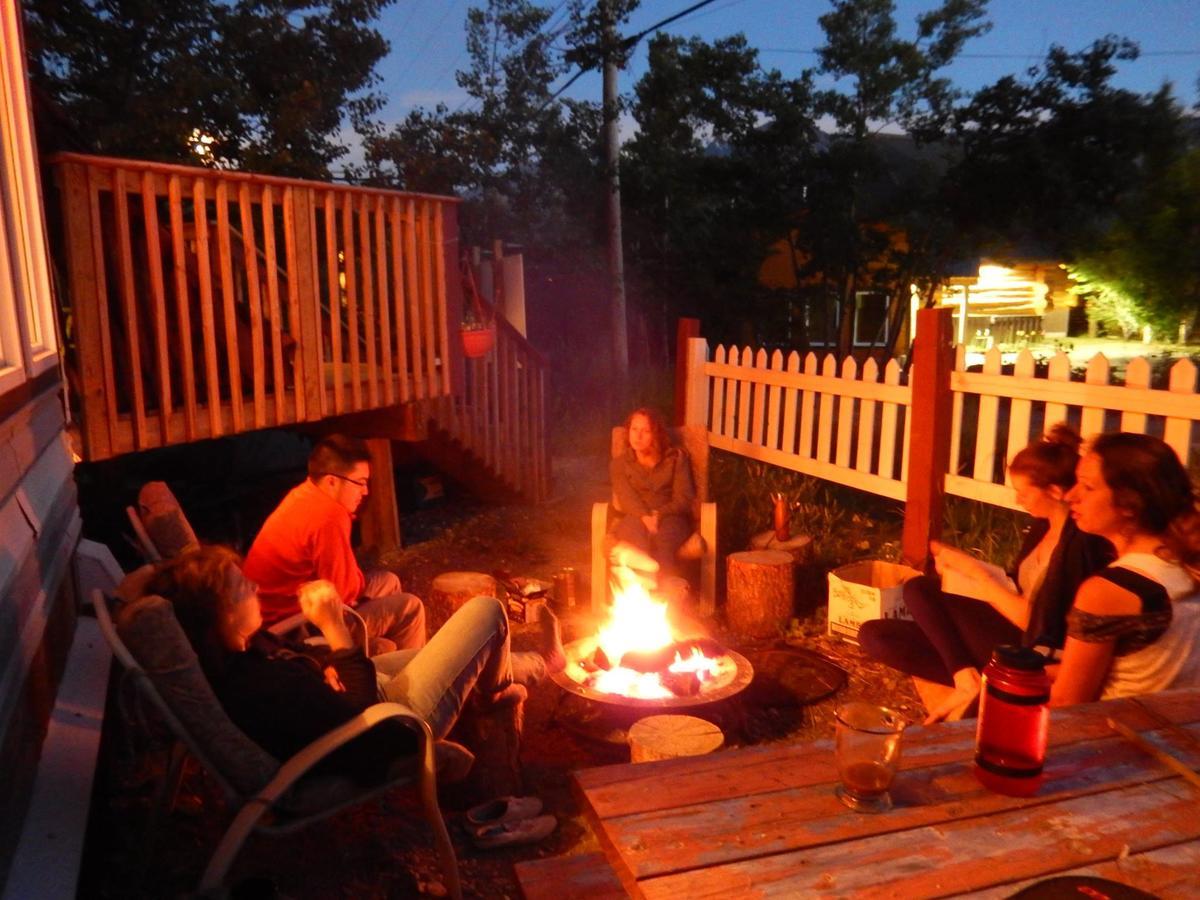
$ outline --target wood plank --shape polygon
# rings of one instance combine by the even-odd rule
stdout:
[[[428,386],[423,376],[424,355],[433,351],[423,340],[417,254],[417,233],[415,201],[411,197],[405,201],[404,218],[404,239],[405,301],[410,319],[408,331],[411,348],[411,363],[414,382],[414,398],[421,399],[429,396]]]
[[[859,400],[858,437],[854,466],[859,472],[870,473],[874,471],[872,457],[875,445],[877,402],[872,399]],[[864,363],[861,381],[867,384],[877,384],[879,376],[878,364],[874,358],[870,358]]]
[[[279,289],[279,274],[275,235],[275,218],[274,195],[270,185],[263,185],[261,204],[263,227],[263,245],[266,287],[268,302],[267,310],[270,332],[273,395],[276,421],[284,421],[285,412],[286,384],[285,380],[282,338],[282,314]],[[296,330],[296,323],[290,322],[290,330]]]
[[[426,351],[426,367],[425,396],[431,397],[437,393],[438,378],[437,367],[436,320],[435,316],[432,261],[431,256],[434,251],[434,240],[431,234],[432,220],[429,201],[420,201],[418,258],[420,277],[420,295],[422,310],[422,319],[424,327],[423,340]]]
[[[299,343],[294,365],[296,409],[297,421],[310,421],[325,417],[329,414],[329,403],[323,375],[323,350],[319,284],[316,221],[316,198],[314,190],[293,191],[289,189],[284,198],[284,228],[287,245],[290,322],[298,323]]]
[[[959,472],[962,465],[961,455],[962,451],[962,435],[964,396],[962,392],[952,390],[951,437],[950,453],[948,459],[948,474],[955,474]],[[952,386],[956,374],[966,369],[966,348],[960,343],[955,346],[955,355],[951,380]]]
[[[176,326],[178,330],[179,369],[183,398],[183,412],[185,427],[185,441],[196,441],[198,411],[189,292],[187,270],[188,249],[184,234],[182,207],[182,188],[179,176],[172,173],[167,187],[170,223],[173,281],[175,296]]]
[[[262,428],[266,426],[265,356],[258,254],[249,185],[244,183],[238,189],[238,201],[241,224],[242,240],[251,336],[252,381],[254,417],[254,428]]]
[[[1190,463],[1189,452],[1192,445],[1192,436],[1196,426],[1192,420],[1176,417],[1168,417],[1164,425],[1163,440],[1173,447],[1186,468]],[[1192,394],[1196,393],[1197,377],[1197,366],[1189,360],[1180,358],[1170,369],[1168,390],[1174,393],[1185,394]]]
[[[1151,370],[1149,362],[1144,357],[1136,357],[1127,363],[1125,374],[1125,388],[1149,389],[1151,381]],[[1137,411],[1127,410],[1122,412],[1120,430],[1130,432],[1145,433],[1147,418],[1145,411]]]
[[[765,446],[770,449],[781,449],[781,414],[782,388],[775,385],[766,386],[767,396],[767,412]],[[769,368],[775,370],[784,370],[784,358],[781,350],[775,349],[771,355]]]
[[[156,379],[160,438],[165,439],[166,422],[172,408],[171,383],[169,357],[170,350],[167,325],[167,310],[159,230],[157,204],[150,181],[151,174],[143,171],[140,187],[146,247],[147,265],[153,314],[153,329],[155,345]]]
[[[817,448],[815,454],[815,459],[820,462],[831,463],[834,397],[840,391],[831,391],[821,393],[818,406],[819,410],[816,423],[817,433]],[[822,363],[822,376],[830,382],[841,385],[841,380],[837,378],[837,361],[833,354],[827,354]]]
[[[835,464],[841,467],[849,467],[851,463],[851,438],[855,422],[854,407],[855,399],[842,394],[838,399],[837,408],[837,438],[835,452]],[[841,379],[852,384],[858,381],[857,361],[851,355],[842,361]]]
[[[408,401],[412,395],[408,341],[407,306],[404,271],[405,267],[403,250],[404,231],[399,198],[393,197],[388,206],[388,227],[390,236],[392,285],[395,331],[395,355],[398,384],[398,397],[401,402]]]
[[[897,434],[898,420],[901,404],[884,399],[882,406],[880,426],[878,476],[891,481],[895,476],[896,468],[895,449],[899,435]],[[883,385],[899,385],[901,376],[900,368],[896,360],[892,359],[886,365],[884,371]],[[907,386],[906,404],[911,401],[911,386]],[[906,420],[910,417],[906,415]]]
[[[517,862],[514,866],[515,874],[525,900],[561,900],[565,898],[586,898],[590,900],[622,900],[629,896],[602,853],[590,852]]]
[[[1200,818],[1192,814],[1196,800],[1192,789],[1171,782],[1136,786],[1100,795],[1067,799],[1041,809],[1041,827],[1031,827],[1027,811],[957,821],[908,832],[902,842],[889,834],[641,881],[639,886],[648,898],[693,898],[729,896],[731,891],[768,890],[775,893],[828,891],[866,896],[937,896],[993,885],[998,874],[1009,880],[1033,877],[1083,863],[1114,859],[1120,854],[1196,838],[1200,831]]]
[[[374,253],[377,267],[376,282],[378,292],[381,364],[383,379],[383,401],[386,406],[396,403],[396,386],[393,356],[391,321],[391,303],[388,286],[388,255],[386,235],[386,215],[383,196],[376,196],[374,208],[374,233],[375,249]]]
[[[1105,411],[1108,407],[1093,403],[1085,403],[1081,418],[1080,433],[1086,440],[1106,430]],[[1111,369],[1107,359],[1103,354],[1098,353],[1088,362],[1085,373],[1085,382],[1090,385],[1109,387]]]
[[[148,446],[147,426],[140,343],[141,339],[134,271],[125,170],[117,169],[114,176],[113,202],[114,206],[117,249],[118,289],[125,331],[129,380],[128,388],[135,443],[139,449]]]
[[[225,338],[229,401],[233,416],[233,427],[235,434],[246,430],[243,405],[241,369],[237,328],[237,318],[229,219],[229,184],[224,180],[218,180],[215,191],[217,244]]]
[[[435,328],[438,344],[438,354],[441,360],[441,392],[450,395],[452,388],[451,367],[448,361],[450,357],[450,325],[448,319],[449,306],[447,289],[448,285],[446,262],[448,247],[446,228],[446,219],[443,213],[445,204],[436,201],[432,204],[434,212],[431,240],[431,248],[433,255],[433,303],[438,316]],[[453,237],[457,241],[457,232]]]
[[[731,345],[726,352],[725,348],[718,348],[726,353],[730,366],[728,375],[724,377],[724,420],[719,430],[720,434],[735,440],[736,406],[738,384],[736,372],[740,354],[736,346]]]
[[[220,436],[225,432],[220,416],[220,402],[217,354],[217,338],[214,314],[211,277],[212,273],[209,245],[206,184],[204,179],[197,177],[193,183],[193,217],[195,234],[198,282],[201,317],[201,340],[205,356],[206,391],[209,433],[213,437]]]
[[[798,392],[795,388],[783,387],[783,418],[780,451],[787,453],[796,453],[796,438]],[[799,374],[801,370],[801,363],[799,354],[793,350],[788,354],[786,368],[787,373]]]
[[[351,409],[356,411],[364,408],[360,367],[361,359],[359,313],[359,303],[360,297],[354,239],[354,215],[352,194],[338,192],[340,196],[342,237],[343,271],[345,286],[348,360],[349,364],[351,391]]]
[[[1054,355],[1049,362],[1046,381],[1060,384],[1046,385],[1057,391],[1061,389],[1060,383],[1070,383],[1071,367],[1069,356],[1059,349]],[[1066,404],[1050,400],[1046,403],[1045,412],[1045,423],[1047,430],[1053,425],[1067,420],[1067,409]]]
[[[359,199],[358,216],[359,240],[361,267],[362,303],[366,348],[367,403],[372,408],[379,407],[378,356],[376,344],[376,323],[374,289],[374,263],[372,253],[372,236],[370,222],[370,212],[365,196]]]
[[[822,364],[813,352],[806,357],[804,373],[766,370],[749,372],[744,368],[748,363],[737,364],[738,352],[737,347],[730,347],[729,362],[720,363],[715,359],[704,366],[705,373],[711,377],[730,378],[830,394],[837,396],[846,395],[862,399],[883,400],[905,404],[909,402],[910,388],[897,382],[892,385],[876,385],[874,389],[859,382],[847,382],[837,376],[836,361],[832,354],[827,355],[827,359],[833,359],[832,367],[822,371]],[[813,361],[812,367],[807,364],[809,356]],[[746,353],[752,355],[752,348],[746,348]]]
[[[753,359],[753,350],[747,345],[740,350],[739,367],[740,374],[738,378],[739,396],[736,425],[736,434],[739,441],[757,446],[755,442],[751,440],[751,421],[752,377]]]
[[[1007,469],[1007,465],[1021,449],[1028,445],[1034,436],[1031,432],[1031,421],[1032,405],[1031,401],[1015,397],[1011,402],[1009,418],[1004,479],[1007,484],[1011,482]],[[1014,376],[1033,378],[1035,371],[1035,361],[1028,349],[1024,349],[1018,355],[1014,365]]]
[[[801,420],[799,438],[796,453],[802,458],[810,459],[814,456],[815,420],[815,393],[819,386],[811,380],[818,377],[819,363],[816,354],[810,351],[806,356],[804,362],[804,371],[805,379],[797,385],[801,392]]]
[[[976,428],[976,440],[974,462],[972,471],[974,479],[987,482],[995,482],[994,476],[996,449],[996,437],[998,429],[999,400],[997,395],[984,394],[980,397]],[[985,374],[998,375],[1002,366],[1001,354],[997,348],[993,348],[986,353],[983,368]]]
[[[752,378],[751,385],[751,415],[749,435],[749,440],[753,443],[763,446],[772,447],[764,436],[766,423],[767,393],[768,386],[760,383]],[[753,365],[755,372],[767,370],[769,366],[767,352],[760,347],[754,355]]]
[[[325,190],[323,194],[324,226],[330,340],[333,372],[333,411],[336,416],[346,412],[343,369],[342,312],[344,293],[339,276],[343,265],[338,253],[336,196],[333,191]]]

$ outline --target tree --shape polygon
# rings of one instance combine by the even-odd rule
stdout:
[[[330,164],[347,152],[338,135],[346,119],[362,122],[378,109],[381,99],[371,91],[374,66],[386,53],[389,45],[370,25],[392,0],[163,0],[26,0],[32,80],[39,93],[53,104],[63,123],[57,144],[99,153],[180,162],[195,162],[195,136],[209,137],[210,160],[224,165],[306,177],[327,177]]]
[[[639,128],[626,146],[622,169],[628,256],[633,267],[653,285],[665,326],[675,314],[703,315],[710,334],[739,340],[744,325],[752,322],[765,332],[784,322],[786,312],[757,286],[757,274],[773,240],[787,232],[801,200],[807,165],[816,134],[811,111],[811,88],[807,80],[786,80],[776,71],[765,71],[742,35],[712,42],[659,35],[649,45],[649,70],[636,86],[630,110]]]
[[[892,200],[907,196],[908,206],[889,206],[877,196],[867,203],[864,190],[887,175],[876,133],[895,125],[926,144],[943,135],[960,94],[937,72],[953,61],[967,41],[991,28],[984,18],[987,0],[944,0],[940,7],[917,16],[915,40],[899,38],[891,0],[832,0],[832,10],[819,19],[827,41],[818,51],[818,73],[852,81],[849,91],[830,89],[818,94],[818,110],[832,117],[836,129],[819,158],[802,227],[802,240],[810,249],[805,274],[824,283],[824,292],[833,299],[838,352],[849,353],[858,291],[869,286],[889,293],[891,318],[908,302],[908,284],[896,275],[913,269],[912,260],[895,257],[916,245],[896,241],[890,229],[882,226],[894,212],[912,213],[911,190],[893,192]],[[921,253],[930,260],[938,254],[925,247]]]

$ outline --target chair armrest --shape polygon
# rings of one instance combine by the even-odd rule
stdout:
[[[309,624],[303,613],[298,612],[268,627],[268,632],[280,636],[284,636]],[[356,618],[362,630],[364,655],[370,657],[370,640],[365,621],[359,612],[348,606],[343,606],[344,615]],[[324,643],[323,639],[313,638],[318,643]]]
[[[408,706],[393,702],[380,702],[369,707],[352,719],[321,736],[296,753],[282,765],[274,778],[251,798],[247,804],[272,805],[289,788],[314,766],[338,748],[384,721],[398,719],[413,723],[418,734],[418,744],[427,767],[433,766],[434,739],[429,724]]]

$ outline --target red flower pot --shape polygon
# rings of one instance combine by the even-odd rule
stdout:
[[[494,346],[496,337],[495,324],[493,323],[482,329],[462,329],[461,334],[465,356],[469,358],[477,358],[486,355]]]

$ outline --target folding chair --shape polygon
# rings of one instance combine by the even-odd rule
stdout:
[[[119,625],[115,627],[107,598],[98,590],[92,594],[100,627],[122,668],[169,729],[175,743],[153,815],[151,827],[177,785],[186,755],[190,753],[219,783],[234,814],[197,887],[200,893],[219,889],[247,837],[253,832],[285,835],[406,783],[417,783],[451,896],[461,898],[457,859],[437,802],[435,744],[429,725],[411,709],[399,703],[377,703],[312,743],[287,760],[279,762],[242,733],[226,715],[201,670],[196,655],[178,623],[168,600],[148,595],[123,604],[117,613]],[[383,782],[363,788],[344,776],[307,774],[311,768],[343,744],[389,718],[404,721],[418,733],[418,754],[397,760]]]

